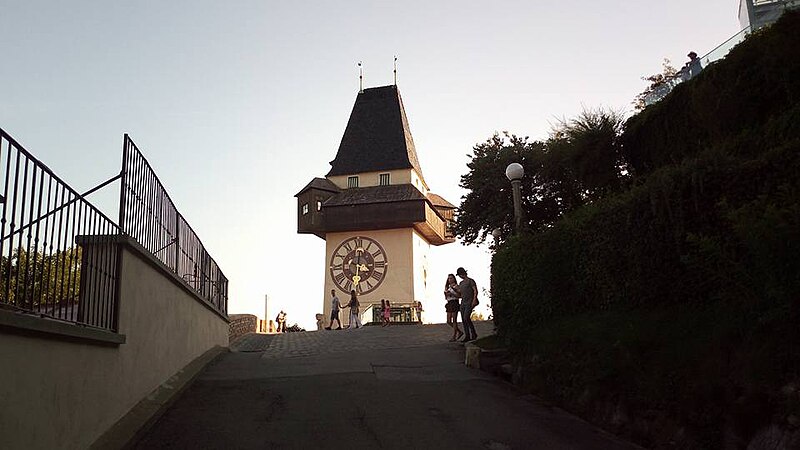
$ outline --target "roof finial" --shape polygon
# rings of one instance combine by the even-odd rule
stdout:
[[[363,75],[362,62],[360,61],[358,62],[359,72],[359,93],[363,93]]]
[[[397,61],[398,59],[396,55],[394,57],[394,71],[393,69],[394,77],[394,82],[395,88],[397,85]]]

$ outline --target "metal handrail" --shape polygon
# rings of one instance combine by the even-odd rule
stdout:
[[[742,42],[751,31],[751,27],[747,26],[698,59],[701,69],[704,70],[711,64],[725,57],[732,48]],[[645,105],[649,106],[661,100],[673,90],[677,85],[689,80],[694,77],[689,71],[687,65],[674,75],[667,77],[648,95],[644,99]],[[720,52],[722,48],[726,52]]]
[[[177,275],[184,279],[202,298],[223,314],[227,314],[228,280],[191,226],[180,213],[149,162],[130,137],[126,133],[123,143],[123,157],[122,180],[120,190],[120,214],[119,223],[122,231],[133,238]],[[193,286],[186,277],[192,277]]]
[[[114,181],[115,177],[81,195],[6,132],[0,128],[0,173],[2,173],[0,225],[0,304],[13,310],[113,331],[117,331],[118,317],[118,252],[116,247],[102,244],[96,246],[91,237],[118,235],[120,228],[85,197]]]

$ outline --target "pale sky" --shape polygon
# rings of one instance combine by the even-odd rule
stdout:
[[[0,0],[0,126],[77,190],[84,191],[120,172],[122,136],[128,132],[149,160],[180,210],[230,280],[229,312],[264,315],[264,294],[269,294],[272,319],[280,308],[288,313],[288,322],[314,328],[314,314],[323,310],[324,241],[312,235],[296,235],[296,200],[293,196],[313,177],[326,175],[338,147],[358,90],[357,61],[364,61],[365,87],[392,84],[392,56],[398,55],[398,83],[425,178],[431,189],[457,205],[464,193],[458,186],[473,146],[500,130],[543,140],[555,118],[575,116],[584,106],[632,110],[631,101],[646,85],[639,77],[658,72],[665,56],[680,68],[691,49],[703,55],[738,31],[737,0],[606,1],[409,1],[375,2],[159,1],[137,2]],[[447,274],[463,264],[481,287],[488,287],[490,256],[487,249],[457,243],[432,249],[426,317],[430,321],[444,321],[444,303],[439,292]],[[89,198],[112,217],[117,217],[118,183]]]

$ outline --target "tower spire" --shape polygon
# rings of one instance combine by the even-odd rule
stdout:
[[[394,68],[393,72],[394,76],[394,85],[396,88],[397,84],[397,61],[398,59],[396,55],[394,57]]]
[[[359,93],[363,93],[363,73],[362,62],[360,61],[358,62],[359,72]]]

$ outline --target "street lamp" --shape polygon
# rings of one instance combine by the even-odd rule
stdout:
[[[520,190],[521,180],[524,175],[524,170],[521,164],[517,163],[512,163],[507,166],[505,173],[507,177],[511,182],[512,186],[514,207],[515,225],[515,229],[518,233],[521,230],[522,218],[521,195]]]
[[[490,233],[493,238],[494,249],[496,250],[498,248],[501,236],[502,236],[502,232],[501,228],[497,227],[499,228],[494,228]]]

